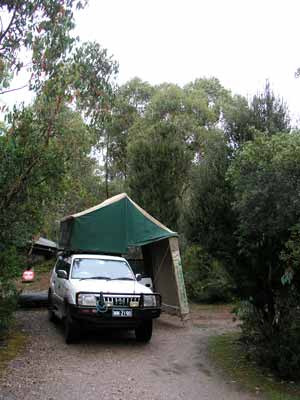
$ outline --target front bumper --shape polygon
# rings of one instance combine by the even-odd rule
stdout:
[[[82,325],[103,327],[134,328],[139,326],[146,320],[151,320],[160,316],[161,310],[160,308],[132,308],[132,317],[112,317],[112,309],[108,309],[107,311],[103,312],[97,312],[96,307],[86,307],[74,305],[69,305],[69,309],[72,319],[77,321]]]
[[[97,300],[97,306],[86,306],[80,305],[78,300],[80,295],[86,292],[79,292],[76,296],[77,304],[69,307],[71,318],[83,325],[106,327],[135,328],[141,325],[145,320],[151,320],[160,316],[161,310],[161,297],[159,293],[146,294],[102,293],[93,293]],[[145,297],[149,295],[156,296],[156,305],[151,307],[145,306]],[[131,316],[126,317],[122,316],[113,316],[113,310],[131,310]],[[137,305],[133,307],[131,305],[132,302]],[[104,309],[98,304],[104,305]]]

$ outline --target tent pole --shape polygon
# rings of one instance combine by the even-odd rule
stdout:
[[[189,308],[187,296],[184,281],[183,273],[182,268],[181,259],[177,237],[172,237],[168,239],[171,252],[172,261],[178,292],[179,298],[180,314],[182,322],[189,319]]]

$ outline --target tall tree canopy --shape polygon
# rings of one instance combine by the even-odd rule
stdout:
[[[39,90],[42,81],[51,77],[54,72],[56,67],[64,61],[75,40],[69,33],[74,27],[74,7],[78,9],[83,8],[87,1],[71,0],[10,0],[8,1],[1,1],[0,8],[1,12],[0,37],[0,91],[4,92],[9,85],[13,74],[24,68],[30,71],[31,75],[30,80],[30,89]],[[29,61],[24,62],[24,49],[28,51],[29,55]]]
[[[220,259],[224,263],[231,264],[235,247],[232,235],[234,227],[234,217],[231,208],[232,195],[230,187],[226,181],[226,174],[232,158],[232,149],[227,144],[223,134],[219,131],[210,132],[203,138],[202,147],[203,149],[201,159],[192,166],[190,177],[190,188],[187,194],[186,205],[184,209],[184,224],[186,237],[190,243],[199,244],[212,256]]]
[[[291,129],[289,111],[287,106],[284,100],[276,96],[271,88],[270,84],[267,80],[263,91],[259,92],[249,101],[245,98],[239,95],[227,98],[223,106],[223,116],[222,123],[225,134],[231,146],[238,147],[247,141],[252,140],[255,136],[256,132],[263,132],[270,136],[279,132],[289,132]]]
[[[0,208],[6,212],[1,214],[1,243],[12,244],[17,241],[26,241],[29,235],[41,228],[43,210],[51,208],[52,197],[59,203],[60,194],[66,194],[66,176],[76,170],[80,164],[90,171],[92,179],[96,178],[94,174],[95,164],[89,157],[91,150],[100,140],[103,122],[110,113],[114,76],[117,71],[117,63],[96,43],[85,43],[81,45],[71,36],[71,31],[74,27],[74,8],[82,8],[86,2],[71,0],[40,0],[24,1],[14,1],[2,2],[0,6],[3,12],[1,16],[0,49],[0,85],[8,91],[11,78],[25,66],[22,57],[24,47],[28,52],[25,58],[30,58],[27,67],[31,72],[29,88],[35,92],[34,105],[25,107],[21,106],[6,114],[1,136],[1,163]],[[81,116],[85,117],[84,123]]]

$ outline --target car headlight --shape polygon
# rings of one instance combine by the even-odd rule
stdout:
[[[96,306],[96,298],[95,294],[87,294],[79,293],[77,299],[77,301],[78,305],[83,306]]]
[[[144,295],[144,307],[156,307],[157,303],[156,300],[156,296],[154,295]]]

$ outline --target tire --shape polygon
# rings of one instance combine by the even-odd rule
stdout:
[[[152,336],[152,320],[145,320],[147,321],[143,321],[141,325],[135,329],[136,340],[139,342],[146,343],[150,341]]]
[[[58,319],[56,315],[53,310],[53,302],[51,292],[51,291],[49,288],[48,295],[48,318],[50,322],[57,323],[58,321]]]
[[[80,328],[78,323],[72,319],[69,312],[67,310],[67,314],[64,320],[64,333],[65,343],[67,344],[71,344],[76,342],[80,337]]]

